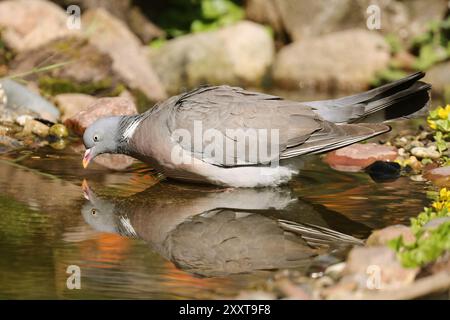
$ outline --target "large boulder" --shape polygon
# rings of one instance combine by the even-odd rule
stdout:
[[[125,23],[112,15],[103,9],[88,10],[82,17],[82,35],[88,38],[90,43],[104,53],[108,54],[113,59],[113,68],[125,81],[131,88],[139,90],[146,95],[148,99],[155,101],[161,100],[166,98],[166,93],[143,50],[139,39],[129,30]]]
[[[118,79],[114,74],[112,67],[112,60],[108,54],[103,53],[83,39],[76,37],[68,37],[54,40],[37,48],[18,54],[10,65],[10,70],[11,74],[22,74],[27,81],[34,81],[43,85],[52,85],[46,80],[41,80],[45,77],[55,79],[60,85],[62,80],[80,84],[90,84],[104,82],[108,79],[108,86],[112,86]],[[29,72],[47,66],[54,66],[40,72]],[[71,93],[77,91],[74,89],[70,88]],[[64,87],[60,89],[64,92]]]
[[[441,95],[450,93],[450,62],[444,62],[435,65],[428,70],[424,79],[424,80],[432,85],[432,89],[434,93],[441,94]]]
[[[394,33],[406,40],[412,38],[425,30],[428,21],[444,18],[448,7],[447,0],[431,0],[427,1],[417,0],[402,1],[398,0],[321,0],[309,1],[287,0],[248,0],[246,7],[247,17],[252,20],[271,25],[278,32],[287,32],[293,40],[302,40],[308,37],[314,37],[332,32],[345,30],[351,28],[367,28],[367,21],[370,14],[367,10],[370,5],[376,5],[380,8],[381,27],[380,32],[385,34]]]
[[[37,0],[13,0],[9,1],[0,1],[0,25],[3,29],[2,34],[2,38],[8,46],[17,51],[22,51],[36,48],[52,40],[68,35],[72,32],[66,25],[68,17],[64,10],[55,4],[47,1]]]
[[[273,78],[277,86],[289,89],[297,89],[301,87],[307,87],[324,90],[338,89],[344,91],[365,90],[377,72],[387,67],[390,57],[389,47],[381,35],[376,33],[360,29],[354,29],[330,34],[316,39],[308,39],[290,44],[282,49],[277,56],[273,69]]]
[[[174,94],[186,89],[204,84],[259,85],[266,73],[273,60],[274,54],[274,46],[273,39],[264,27],[248,21],[244,21],[216,31],[187,35],[171,40],[160,48],[156,49],[150,49],[149,58],[169,93]]]

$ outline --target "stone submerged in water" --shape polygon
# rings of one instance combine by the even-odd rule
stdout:
[[[350,172],[358,172],[372,164],[376,161],[394,161],[398,155],[397,150],[395,147],[381,145],[374,143],[369,143],[365,144],[354,144],[331,152],[326,155],[324,161],[336,170]]]
[[[441,187],[450,187],[450,166],[443,166],[445,167],[441,167],[430,169],[432,170],[427,170],[423,175],[424,178],[430,181],[434,184]]]
[[[136,161],[133,158],[126,155],[116,154],[102,154],[93,159],[93,162],[107,169],[121,171],[126,169]],[[80,154],[80,166],[81,164],[81,158],[84,153],[86,149],[82,143],[77,144],[72,144],[71,147],[73,151]]]

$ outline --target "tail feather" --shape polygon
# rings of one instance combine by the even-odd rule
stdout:
[[[331,229],[319,226],[306,223],[301,224],[294,222],[286,220],[279,219],[278,222],[281,227],[286,230],[300,235],[310,246],[314,247],[352,245],[362,245],[365,243],[363,241],[354,237],[339,232]]]
[[[425,74],[422,72],[418,72],[404,78],[363,93],[337,99],[320,101],[308,102],[306,104],[314,108],[318,114],[326,120],[337,123],[374,122],[380,122],[405,117],[409,117],[428,106],[430,85],[426,83],[419,81]]]

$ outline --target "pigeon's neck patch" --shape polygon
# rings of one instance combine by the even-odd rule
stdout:
[[[126,141],[130,140],[133,136],[136,130],[143,118],[142,116],[138,115],[138,116],[126,118],[126,120],[122,122],[121,126],[122,130],[121,129],[122,134],[120,138],[121,141]]]
[[[128,140],[131,139],[136,129],[139,124],[140,120],[135,120],[126,128],[123,134],[123,138],[124,140]]]

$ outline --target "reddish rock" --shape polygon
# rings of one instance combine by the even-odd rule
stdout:
[[[65,125],[78,135],[82,136],[86,128],[95,121],[100,118],[110,116],[129,115],[138,114],[137,109],[132,100],[122,97],[115,97],[113,98],[103,98],[99,99],[91,105],[85,110],[81,111],[64,122]]]
[[[387,245],[389,241],[399,237],[399,236],[403,236],[403,241],[407,244],[413,243],[415,241],[415,237],[412,231],[409,227],[402,225],[393,225],[379,230],[375,230],[369,237],[366,242],[366,246],[380,246]]]
[[[374,143],[368,143],[366,144],[354,144],[334,151],[327,154],[324,160],[333,168],[340,171],[357,172],[379,160],[384,161],[394,161],[398,154],[396,147],[385,146]]]
[[[116,154],[102,154],[93,159],[93,162],[101,166],[112,170],[116,170],[120,171],[125,169],[132,165],[135,160],[133,158],[126,155]],[[80,154],[80,167],[81,163],[82,156],[86,150],[83,144],[79,143],[80,144],[75,144],[71,146],[73,151]]]
[[[425,179],[431,181],[436,185],[442,187],[450,187],[450,166],[443,166],[445,167],[440,167],[431,169],[426,171],[423,175]]]
[[[81,111],[85,110],[91,105],[96,102],[97,98],[86,94],[76,93],[65,93],[54,96],[54,100],[56,104],[59,108],[62,114],[61,119],[63,122],[71,118]]]

